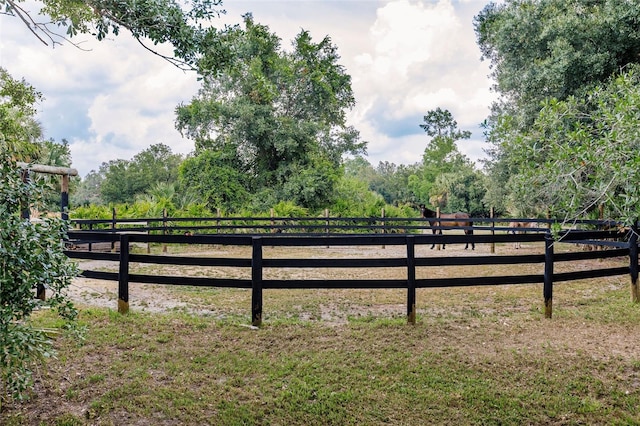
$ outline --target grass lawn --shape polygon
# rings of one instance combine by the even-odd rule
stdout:
[[[57,357],[35,371],[36,387],[30,402],[5,404],[0,413],[0,425],[403,425],[448,424],[517,425],[640,424],[640,305],[631,304],[628,276],[556,284],[554,291],[554,319],[545,319],[541,285],[436,289],[418,289],[418,322],[414,325],[406,324],[406,293],[398,290],[269,290],[264,293],[264,322],[260,330],[250,327],[250,290],[158,287],[157,295],[181,302],[164,309],[146,309],[141,304],[126,315],[116,313],[116,304],[102,307],[79,301],[81,323],[87,326],[86,338],[81,343],[65,336],[56,340]],[[49,313],[41,312],[36,320],[47,326],[56,325]]]

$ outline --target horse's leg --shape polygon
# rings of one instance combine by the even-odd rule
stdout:
[[[432,229],[432,234],[435,235],[437,234],[437,230],[436,229]],[[431,249],[434,249],[435,245],[435,242],[434,242],[431,247]]]

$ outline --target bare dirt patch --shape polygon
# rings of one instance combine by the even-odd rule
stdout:
[[[397,317],[406,315],[406,292],[402,290],[328,290],[301,289],[297,290],[265,290],[265,313],[291,311],[300,319],[316,320],[343,323],[350,317],[373,316]],[[470,309],[478,315],[502,312],[506,314],[521,313],[540,308],[542,301],[542,291],[539,285],[520,286],[480,287],[418,290],[418,314],[454,317],[468,314]],[[130,283],[130,309],[154,312],[173,311],[177,310],[224,317],[226,313],[250,316],[250,291],[245,289],[218,289]],[[340,259],[347,258],[405,258],[405,246],[367,247],[264,247],[264,258]],[[264,279],[406,279],[406,268],[297,268],[293,269],[269,268],[264,270]],[[523,265],[494,265],[443,267],[419,267],[416,272],[417,278],[432,278],[530,274],[542,274],[543,264]],[[76,278],[69,290],[69,297],[79,305],[117,308],[117,282],[80,278]],[[169,276],[232,278],[250,279],[250,268],[228,268],[163,265],[131,264],[131,273],[155,274]],[[490,245],[479,245],[475,251],[464,250],[462,245],[452,245],[443,250],[431,249],[427,246],[416,246],[416,257],[451,256],[473,256],[490,254]],[[197,250],[188,255],[217,257],[250,258],[250,247],[224,246]],[[616,259],[573,262],[556,265],[556,272],[625,265],[628,259]],[[543,253],[543,245],[530,243],[516,250],[510,245],[497,245],[495,255]],[[118,263],[103,261],[79,261],[80,269],[97,270],[117,272]],[[579,283],[571,299],[578,300],[582,297],[595,297],[603,289],[600,285],[581,287]],[[595,283],[601,283],[605,289],[619,287],[629,280],[623,276],[609,279],[586,280]],[[556,291],[562,298],[562,289],[572,285],[561,283]],[[567,250],[576,250],[574,246],[563,246]]]

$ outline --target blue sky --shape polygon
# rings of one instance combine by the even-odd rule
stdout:
[[[227,12],[216,25],[240,23],[242,13],[251,12],[255,21],[266,25],[282,39],[282,46],[286,48],[301,29],[308,30],[316,41],[329,34],[341,56],[341,62],[350,74],[357,105],[349,114],[349,123],[357,128],[368,145],[368,160],[375,166],[382,160],[404,165],[418,162],[429,140],[420,126],[427,111],[438,107],[449,109],[461,128],[472,132],[472,139],[459,143],[459,149],[473,160],[483,157],[484,142],[479,124],[489,115],[489,107],[496,95],[490,91],[489,64],[481,61],[472,24],[473,18],[486,5],[487,1],[337,0],[278,1],[266,0],[228,0],[222,5]],[[0,15],[0,64],[15,78],[23,78],[43,94],[45,99],[39,106],[38,120],[43,124],[46,136],[70,142],[73,164],[81,176],[98,169],[101,163],[116,159],[130,159],[137,153],[156,143],[168,144],[174,152],[188,154],[193,148],[193,142],[183,138],[174,128],[174,111],[177,104],[189,102],[199,88],[195,74],[183,72],[145,50],[123,32],[120,36],[99,42],[83,35],[73,39],[82,42],[83,51],[68,44],[52,47],[43,45],[16,19]]]

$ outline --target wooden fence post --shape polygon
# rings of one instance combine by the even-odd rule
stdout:
[[[436,216],[439,220],[440,219],[441,215],[440,207],[437,207],[436,210]],[[435,223],[435,225],[441,227],[442,225],[442,223],[438,220],[437,222],[432,223],[432,227]],[[441,250],[441,244],[437,244],[437,250]],[[438,231],[437,234],[439,234],[443,232],[441,229],[439,233]]]
[[[167,233],[167,216],[168,218],[167,210],[165,207],[163,210],[162,222],[163,220],[163,233],[161,234],[166,235]],[[162,252],[165,253],[167,252],[167,245],[168,244],[164,243],[163,244]]]
[[[118,312],[122,314],[128,313],[129,309],[129,234],[122,234],[120,238],[119,272],[118,277]]]
[[[270,209],[271,227],[271,233],[276,233],[275,222],[275,212],[273,208]]]
[[[415,259],[415,241],[413,235],[408,235],[406,240],[407,248],[407,278],[408,276],[407,285],[407,320],[409,324],[416,324],[416,282]]]
[[[29,219],[30,217],[30,209],[29,202],[26,203],[21,205],[21,213],[20,215],[21,219]],[[30,177],[29,170],[24,168],[21,172],[21,176],[22,182],[26,184],[30,181]]]
[[[385,234],[386,234],[385,223],[385,219],[384,221],[385,215],[385,210],[383,207],[381,210],[381,215],[382,233]],[[382,248],[383,249],[387,248],[386,247],[383,243]]]
[[[545,237],[545,255],[544,278],[543,291],[545,310],[545,318],[552,318],[552,308],[553,286],[554,260],[554,252],[553,247],[554,241],[551,234],[547,233]]]
[[[61,219],[65,221],[68,220],[69,202],[69,174],[63,174],[61,177]]]
[[[117,215],[115,206],[113,209],[112,207],[112,214],[111,229],[115,236],[115,233],[117,219],[116,215]],[[111,243],[111,252],[115,252],[115,243],[113,240]]]
[[[638,245],[638,222],[634,220],[634,224],[632,227],[632,233],[629,240],[630,273],[631,281],[631,299],[634,304],[640,302],[638,291]]]
[[[329,217],[330,213],[328,208],[325,208],[324,212],[325,220],[325,228],[326,236],[329,237],[330,229],[329,227],[330,225]],[[324,247],[328,249],[331,246],[327,245]]]
[[[88,244],[88,251],[91,252],[92,250],[92,244],[90,241]],[[93,229],[93,224],[91,221],[89,224],[89,231],[92,231]]]
[[[262,321],[263,299],[262,294],[262,269],[263,265],[262,252],[262,237],[253,237],[252,240],[252,325],[258,327],[261,325]]]
[[[492,219],[491,226],[491,235],[494,236],[495,234],[495,223]],[[490,218],[493,219],[495,218],[495,211],[494,207],[490,207]],[[495,254],[495,243],[493,240],[490,247],[490,253]]]

